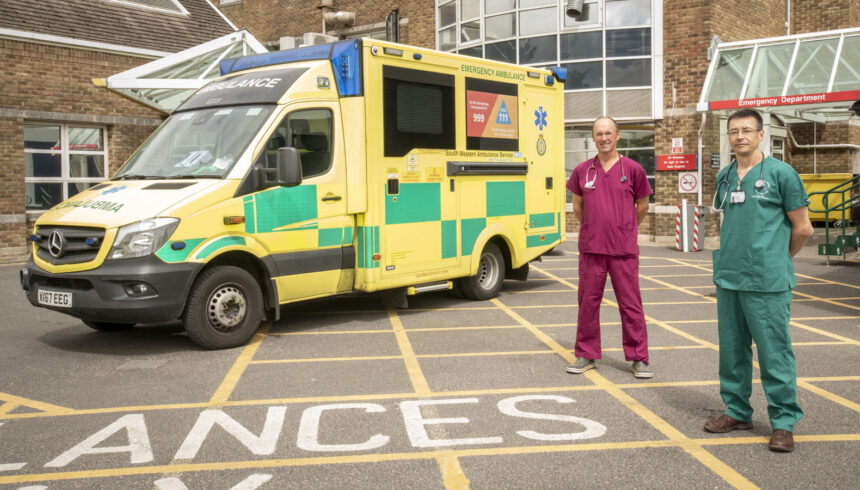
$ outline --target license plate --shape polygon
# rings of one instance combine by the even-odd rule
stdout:
[[[72,293],[68,292],[60,292],[41,289],[37,292],[39,304],[50,306],[68,308],[72,308]]]

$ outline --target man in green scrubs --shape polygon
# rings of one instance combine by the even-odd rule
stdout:
[[[752,388],[752,342],[756,343],[762,383],[768,402],[768,412],[773,433],[768,446],[772,451],[789,452],[794,449],[793,427],[803,414],[796,400],[796,367],[789,334],[790,307],[795,280],[792,258],[814,232],[807,213],[808,198],[799,175],[790,165],[762,154],[758,146],[764,137],[762,117],[755,110],[742,110],[730,115],[728,122],[729,141],[738,159],[718,173],[714,206],[724,213],[720,236],[720,249],[713,252],[713,276],[717,292],[721,397],[726,405],[726,412],[703,425],[706,431],[719,433],[751,428],[753,410],[749,402]]]

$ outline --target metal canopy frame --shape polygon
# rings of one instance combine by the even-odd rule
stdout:
[[[226,58],[264,53],[269,51],[246,30],[241,30],[108,77],[93,79],[94,83],[166,114],[171,112],[192,93],[210,80],[220,76],[219,65],[220,61]]]
[[[777,116],[786,123],[843,121],[857,118],[850,108],[860,97],[860,27],[822,32],[717,44],[708,71],[697,108],[699,112],[711,112],[726,115],[741,108],[754,108]]]

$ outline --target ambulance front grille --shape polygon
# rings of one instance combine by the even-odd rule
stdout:
[[[103,241],[105,230],[97,228],[59,226],[41,226],[35,232],[35,242],[37,246],[36,254],[40,259],[55,265],[61,265],[90,262],[96,258]]]

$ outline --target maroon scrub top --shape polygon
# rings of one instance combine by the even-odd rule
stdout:
[[[603,170],[599,158],[597,156],[581,163],[575,168],[568,181],[566,187],[573,193],[583,198],[583,214],[577,247],[581,253],[589,253],[620,256],[638,255],[639,251],[637,242],[638,230],[635,201],[653,193],[644,169],[640,164],[633,160],[623,156],[611,167],[608,173]],[[586,182],[594,180],[593,188],[586,187]],[[622,169],[627,180],[621,183]]]

